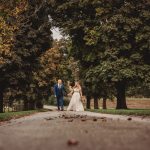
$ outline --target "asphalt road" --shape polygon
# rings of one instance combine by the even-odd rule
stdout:
[[[0,150],[62,150],[71,150],[69,149],[78,150],[150,150],[150,121],[137,121],[133,119],[122,118],[118,116],[118,118],[111,115],[106,116],[102,114],[99,114],[87,112],[82,113],[68,112],[64,111],[64,112],[51,111],[49,112],[45,112],[34,114],[34,115],[6,122],[0,125]]]

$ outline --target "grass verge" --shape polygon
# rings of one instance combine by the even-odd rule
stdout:
[[[98,110],[95,109],[93,110],[87,110],[93,112],[108,114],[121,115],[126,115],[141,116],[150,116],[150,109],[118,109],[120,110],[114,109],[105,109],[107,110],[101,109],[96,109]]]
[[[27,111],[13,112],[0,113],[0,122],[4,121],[8,121],[8,120],[20,118],[26,116],[37,113],[38,112],[43,112],[48,111],[44,109],[40,109],[38,110],[31,110]]]

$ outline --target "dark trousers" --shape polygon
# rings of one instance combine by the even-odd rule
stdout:
[[[63,101],[63,96],[59,96],[58,98],[57,96],[57,104],[58,110],[60,110],[60,106],[63,111],[64,99]]]

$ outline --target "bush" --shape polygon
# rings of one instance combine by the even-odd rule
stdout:
[[[45,104],[48,105],[52,105],[56,106],[57,105],[57,101],[54,95],[53,95],[49,97],[47,101],[45,101]],[[64,97],[64,106],[68,106],[69,104],[69,98],[68,97]]]
[[[64,97],[64,106],[68,106],[70,101],[70,99],[68,97]]]

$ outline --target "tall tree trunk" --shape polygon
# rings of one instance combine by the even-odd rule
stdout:
[[[3,113],[3,93],[4,91],[2,87],[0,87],[0,113]]]
[[[103,109],[107,109],[106,100],[108,99],[105,97],[103,97]]]
[[[117,94],[117,104],[116,109],[127,109],[126,98],[125,94],[126,90],[126,82],[122,81],[121,81],[116,84]]]
[[[28,99],[24,100],[24,109],[23,107],[24,111],[30,110],[29,109],[28,100],[26,100]]]
[[[94,109],[99,109],[98,100],[98,98],[96,97],[94,97]]]
[[[91,97],[89,96],[87,96],[87,100],[86,107],[88,109],[92,108],[90,107]]]
[[[42,109],[43,107],[43,103],[41,101],[37,101],[36,104],[36,108],[38,109]]]

